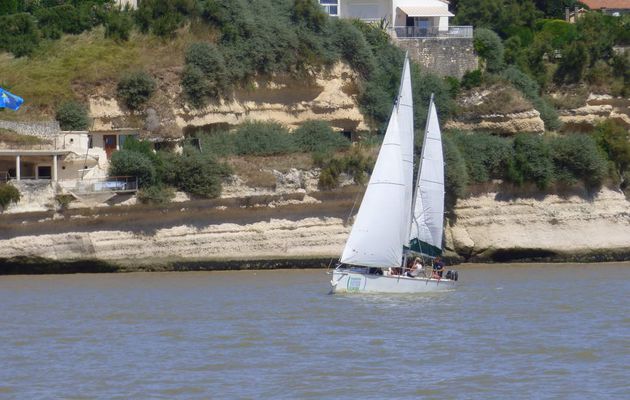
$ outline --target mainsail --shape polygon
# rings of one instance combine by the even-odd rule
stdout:
[[[405,186],[401,148],[401,139],[398,114],[395,109],[390,119],[384,139],[372,174],[340,261],[345,264],[359,265],[370,267],[382,267],[397,266],[401,264],[404,240],[401,236],[401,225],[405,223],[403,209],[405,205]]]
[[[411,250],[431,256],[441,255],[442,246],[444,215],[444,165],[441,133],[436,109],[432,98],[430,103],[428,117],[422,149],[422,154],[418,174],[413,215],[413,220],[411,224],[411,232],[409,237]]]

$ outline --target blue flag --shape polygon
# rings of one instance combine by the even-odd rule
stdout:
[[[1,88],[0,89],[0,108],[8,108],[17,111],[24,101],[21,97],[15,95]]]

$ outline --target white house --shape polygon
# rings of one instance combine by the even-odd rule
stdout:
[[[449,27],[449,19],[455,15],[448,10],[449,2],[445,0],[318,0],[330,16],[345,18],[356,18],[368,22],[386,21],[388,27],[400,38],[441,37],[472,37],[472,27]]]

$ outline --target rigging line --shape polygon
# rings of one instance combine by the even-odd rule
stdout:
[[[391,182],[370,182],[369,185],[386,184],[400,186],[405,186],[407,185],[399,183]]]
[[[443,183],[439,182],[426,179],[421,179],[420,182],[434,183],[435,184],[439,185],[443,185]]]

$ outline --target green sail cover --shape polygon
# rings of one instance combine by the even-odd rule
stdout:
[[[425,242],[420,241],[417,239],[412,239],[409,245],[408,249],[414,252],[419,253],[426,256],[433,257],[442,256],[442,249],[429,244]]]

